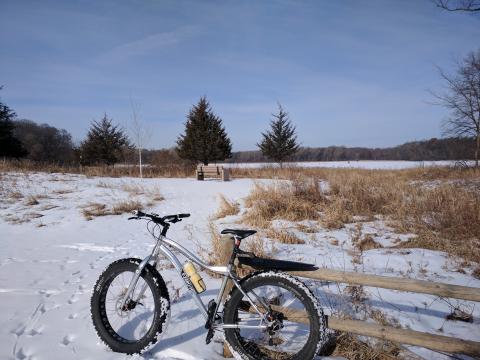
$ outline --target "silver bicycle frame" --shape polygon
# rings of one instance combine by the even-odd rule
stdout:
[[[257,326],[253,325],[223,324],[212,324],[216,328],[258,328],[267,329],[269,322],[248,294],[241,287],[236,276],[232,270],[232,265],[222,266],[210,266],[204,262],[194,254],[184,247],[176,242],[160,234],[156,239],[157,241],[150,255],[145,258],[138,266],[130,283],[124,299],[122,306],[125,306],[133,293],[139,278],[143,270],[147,264],[152,263],[153,266],[157,266],[160,253],[164,255],[173,265],[184,281],[196,304],[205,319],[208,320],[208,311],[200,296],[196,291],[190,279],[183,270],[183,266],[173,251],[177,251],[203,269],[223,276],[223,280],[216,299],[216,308],[214,314],[217,314],[227,282],[230,278],[232,282],[247,299],[253,308],[260,316],[261,323]],[[141,298],[146,290],[148,285],[145,283],[142,287],[137,297],[137,301]],[[266,310],[269,306],[253,292],[252,292],[257,301],[259,301]]]

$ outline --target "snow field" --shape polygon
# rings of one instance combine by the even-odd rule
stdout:
[[[172,302],[172,316],[166,334],[150,351],[140,356],[130,357],[110,352],[98,339],[91,323],[89,305],[92,287],[101,272],[114,260],[126,257],[145,258],[154,244],[142,221],[127,221],[128,214],[96,217],[89,221],[82,215],[82,207],[91,203],[112,204],[119,201],[139,201],[149,206],[143,208],[163,215],[185,212],[191,213],[191,217],[171,227],[169,236],[193,251],[210,248],[209,219],[217,210],[219,193],[243,205],[242,200],[252,188],[253,181],[246,179],[223,182],[214,180],[201,182],[190,179],[87,178],[79,175],[7,173],[1,175],[0,194],[0,301],[3,310],[0,314],[0,359],[183,359],[222,359],[222,338],[218,334],[210,345],[205,345],[204,321],[175,271],[166,267],[161,273],[168,285]],[[273,226],[287,229],[306,241],[301,245],[285,245],[263,238],[263,247],[273,256],[284,259],[301,260],[330,268],[360,271],[381,275],[408,277],[462,285],[480,287],[480,281],[471,276],[471,268],[460,268],[460,260],[453,259],[441,252],[419,249],[395,249],[392,245],[414,235],[396,234],[380,219],[360,224],[362,234],[367,234],[384,247],[367,251],[360,256],[354,252],[352,240],[357,225],[351,224],[340,230],[319,230],[309,235],[298,230],[295,224],[277,220]],[[369,309],[379,310],[389,319],[396,319],[400,325],[416,330],[480,341],[480,311],[475,303],[375,288],[365,288],[365,303]],[[345,286],[331,283],[309,282],[321,301],[327,314],[342,311],[358,316],[364,310],[355,307],[345,295]],[[456,305],[473,314],[473,324],[444,319]],[[216,295],[220,281],[202,273],[208,289],[202,296],[205,303]],[[228,226],[239,226],[240,214],[216,220],[215,225],[219,230]],[[448,359],[448,357],[422,349],[410,347],[411,351],[430,359]],[[157,188],[165,200],[151,202],[151,192]],[[38,203],[33,205],[30,197],[35,197]]]

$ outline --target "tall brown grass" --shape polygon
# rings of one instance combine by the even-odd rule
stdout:
[[[367,220],[379,215],[384,216],[397,231],[415,233],[417,236],[400,246],[417,247],[444,251],[471,261],[480,262],[480,190],[465,185],[463,180],[480,181],[471,174],[480,174],[477,170],[469,170],[463,173],[451,168],[452,174],[445,170],[431,170],[436,174],[442,174],[444,181],[430,183],[430,175],[427,182],[418,180],[420,170],[397,171],[359,171],[355,170],[327,171],[323,175],[329,186],[323,190],[317,184],[318,177],[301,177],[296,173],[290,182],[277,182],[267,185],[258,182],[246,200],[247,211],[242,219],[251,226],[268,227],[271,220],[278,219],[297,221],[309,219],[318,220],[327,228],[338,228],[360,216]],[[372,242],[365,242],[361,247],[373,247]],[[467,174],[465,178],[454,178],[463,174]]]
[[[305,241],[297,236],[293,233],[285,229],[279,229],[281,230],[273,229],[269,229],[265,232],[267,237],[284,244],[303,244],[306,242]]]
[[[29,161],[25,160],[19,161],[10,161],[0,162],[0,172],[14,171],[15,172],[36,172],[61,173],[82,174],[91,177],[139,177],[139,168],[135,165],[96,166],[63,165],[57,164],[48,164]],[[194,177],[195,173],[193,165],[177,164],[171,164],[163,166],[145,166],[143,169],[143,177],[148,178],[155,178],[159,177],[172,178]]]
[[[298,221],[307,219],[314,220],[319,219],[319,212],[325,200],[319,189],[316,179],[296,176],[290,183],[284,182],[278,182],[272,185],[268,185],[260,183],[256,183],[253,190],[245,200],[245,205],[250,208],[243,218],[244,222],[250,225],[260,227],[268,227],[269,221],[277,219],[283,219],[293,221]]]
[[[233,241],[230,241],[228,236],[221,236],[220,232],[211,220],[209,223],[209,228],[211,243],[210,241],[211,246],[208,256],[207,260],[210,265],[219,265],[223,266],[227,264],[233,249]]]
[[[391,342],[381,340],[377,340],[372,343],[367,343],[363,341],[357,336],[346,333],[341,333],[336,338],[336,345],[332,355],[336,356],[340,356],[350,360],[386,360],[404,358],[410,358],[407,356],[401,356],[401,350],[398,345]]]
[[[227,199],[223,194],[220,194],[219,198],[220,202],[219,208],[215,214],[213,219],[219,219],[227,216],[236,215],[240,212],[240,207],[239,203],[232,200]]]
[[[299,175],[324,179],[328,178],[333,174],[349,174],[354,173],[362,175],[374,173],[383,174],[393,174],[400,179],[412,181],[456,180],[461,179],[464,181],[477,180],[480,178],[480,168],[468,168],[442,167],[418,167],[406,169],[397,169],[393,170],[387,169],[378,169],[374,170],[366,169],[344,168],[309,168],[301,167],[301,162],[298,166],[286,166],[282,168],[265,166],[260,168],[234,168],[230,169],[231,177],[236,178],[271,179],[292,179]]]
[[[82,213],[87,220],[91,220],[95,217],[105,216],[110,215],[120,215],[125,213],[129,213],[135,210],[141,209],[144,205],[142,203],[136,200],[124,201],[116,202],[109,207],[105,204],[99,203],[89,203],[83,206]]]

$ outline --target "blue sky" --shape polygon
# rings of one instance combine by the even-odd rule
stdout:
[[[433,100],[427,90],[442,87],[435,66],[451,70],[455,61],[480,47],[480,17],[461,13],[442,12],[428,0],[336,1],[179,1],[146,0],[126,1],[54,1],[0,0],[0,84],[5,85],[0,96],[19,116],[67,129],[77,142],[84,137],[92,120],[100,118],[105,112],[122,126],[127,127],[131,112],[130,98],[138,104],[141,118],[151,131],[148,148],[171,147],[182,130],[188,110],[202,95],[206,95],[217,114],[222,118],[236,150],[254,149],[276,108],[280,101],[297,127],[299,139],[304,146],[323,146],[334,145],[382,147],[441,135],[440,122],[448,114],[445,110],[427,103]]]

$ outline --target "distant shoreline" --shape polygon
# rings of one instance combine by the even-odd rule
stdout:
[[[459,161],[453,160],[425,161],[390,160],[352,160],[348,161],[322,161],[288,162],[282,163],[284,167],[320,168],[351,168],[374,169],[400,169],[422,167],[447,166],[454,166]],[[279,163],[269,162],[241,162],[235,163],[217,163],[217,165],[232,168],[250,168],[273,167],[279,167]],[[474,162],[469,160],[467,163]]]

